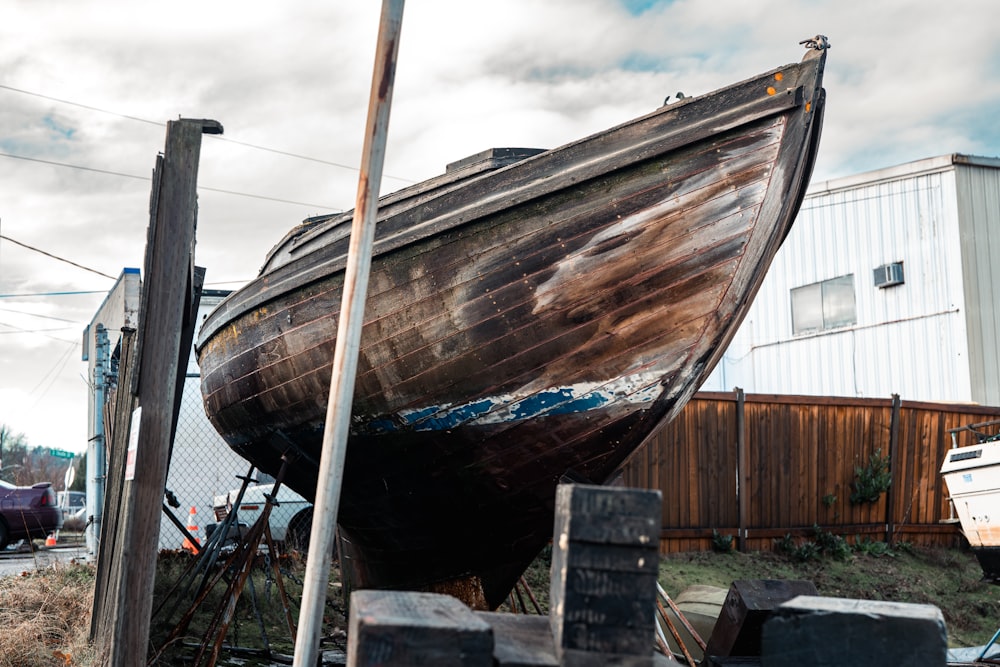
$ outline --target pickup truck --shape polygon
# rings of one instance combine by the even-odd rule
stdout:
[[[305,553],[308,549],[313,509],[312,504],[286,486],[280,486],[277,496],[278,504],[272,507],[269,521],[272,538],[277,543],[281,543],[289,550],[298,550]],[[213,500],[213,510],[216,521],[221,523],[233,510],[237,513],[237,524],[243,527],[248,527],[254,523],[264,510],[267,495],[272,493],[273,484],[258,484],[246,487],[240,506],[236,507],[235,503],[239,495],[239,489],[234,489],[225,494],[215,496]],[[210,536],[218,524],[209,524],[206,528],[206,536]]]

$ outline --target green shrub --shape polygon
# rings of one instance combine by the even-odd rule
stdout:
[[[799,562],[805,562],[818,559],[822,552],[820,548],[816,543],[807,541],[797,547],[792,553],[793,559]]]
[[[774,540],[775,550],[780,553],[787,555],[790,555],[794,553],[796,549],[796,544],[794,538],[789,534],[787,533],[783,538]]]
[[[891,472],[889,468],[889,458],[881,456],[880,448],[871,453],[867,467],[855,467],[855,479],[852,483],[853,491],[849,499],[852,505],[877,502],[879,498],[889,487],[891,483]]]
[[[888,543],[880,541],[873,541],[867,537],[862,541],[856,539],[854,550],[858,553],[874,557],[896,557],[897,555]]]
[[[712,550],[721,553],[731,553],[732,551],[733,536],[720,534],[717,530],[713,529],[712,540]]]
[[[824,531],[817,525],[814,526],[815,541],[821,552],[837,560],[847,560],[851,555],[852,550],[849,544],[841,537],[830,532]]]

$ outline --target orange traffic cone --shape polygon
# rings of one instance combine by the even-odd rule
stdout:
[[[193,538],[195,544],[200,545],[200,539],[198,536],[198,528],[196,520],[197,511],[195,505],[190,508],[187,530],[191,537],[185,537],[182,545],[182,549],[188,550],[197,555],[199,549],[192,543],[191,539]]]
[[[45,543],[45,547],[54,547],[57,545],[57,541],[55,533],[50,533],[47,537]]]

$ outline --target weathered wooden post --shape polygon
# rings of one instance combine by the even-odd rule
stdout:
[[[890,545],[894,543],[896,528],[896,491],[901,482],[898,474],[899,466],[897,462],[899,442],[899,430],[901,406],[901,400],[899,394],[892,394],[892,401],[890,427],[890,440],[888,450],[888,462],[890,477],[890,483],[886,493],[885,505],[886,531],[885,542]],[[906,515],[900,517],[900,521],[905,521]]]
[[[736,424],[737,450],[736,491],[738,515],[737,550],[744,553],[747,548],[747,533],[749,506],[750,488],[752,481],[749,466],[749,456],[747,452],[745,410],[745,395],[743,389],[738,387],[734,389],[736,401]]]
[[[182,378],[192,334],[184,329],[193,328],[197,274],[194,259],[197,200],[197,179],[202,133],[222,133],[222,127],[217,121],[184,119],[168,123],[164,154],[158,158],[151,198],[151,211],[140,310],[136,373],[132,390],[143,410],[140,422],[132,425],[136,435],[134,454],[126,464],[121,499],[123,506],[117,554],[99,550],[99,573],[112,556],[120,565],[110,567],[117,579],[109,584],[116,597],[105,602],[113,611],[114,619],[107,621],[97,643],[98,656],[95,664],[129,667],[146,663],[161,509],[181,389],[177,381]],[[128,392],[130,387],[120,387],[119,392]]]
[[[628,488],[569,484],[557,488],[550,600],[550,619],[556,657],[562,666],[585,667],[612,664],[621,667],[647,667],[653,664],[660,525],[662,496],[660,492]]]

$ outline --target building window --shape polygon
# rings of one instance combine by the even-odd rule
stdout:
[[[854,284],[854,276],[851,274],[791,289],[791,307],[793,330],[794,336],[853,325],[857,323]]]

